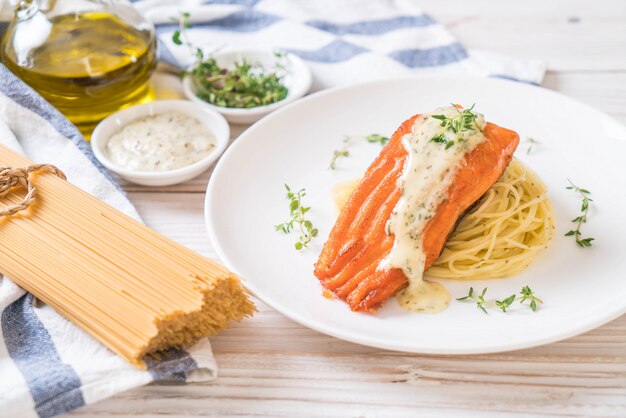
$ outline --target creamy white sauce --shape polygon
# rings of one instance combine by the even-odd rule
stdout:
[[[419,285],[413,285],[406,288],[399,292],[396,297],[400,305],[404,310],[421,313],[437,313],[446,309],[451,300],[451,296],[448,290],[443,286],[436,282],[424,281]]]
[[[483,115],[477,113],[475,129],[461,133],[460,141],[453,132],[441,126],[441,121],[431,116],[442,114],[451,118],[459,114],[459,110],[451,106],[438,109],[417,119],[411,133],[404,136],[402,141],[408,155],[402,174],[397,182],[402,194],[392,213],[387,225],[387,234],[394,234],[394,243],[391,251],[378,268],[401,268],[409,281],[409,287],[398,295],[402,307],[416,307],[412,310],[435,312],[427,306],[438,306],[439,311],[445,308],[450,299],[446,289],[435,283],[423,281],[424,266],[426,257],[422,244],[422,230],[435,213],[437,208],[447,197],[447,192],[457,169],[462,164],[465,154],[473,149],[485,139],[482,130],[485,124]],[[445,144],[431,141],[432,138],[443,133],[450,140],[455,140],[454,144],[447,149]],[[439,304],[431,300],[435,297],[439,297]],[[446,306],[440,306],[444,301]]]
[[[107,151],[112,162],[127,169],[142,171],[166,171],[188,166],[200,160],[212,152],[215,148],[216,144],[214,135],[205,125],[195,118],[179,112],[166,112],[133,120],[111,136],[106,146]]]

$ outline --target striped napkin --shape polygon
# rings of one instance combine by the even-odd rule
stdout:
[[[175,26],[170,19],[190,11],[194,28],[188,31],[192,42],[208,50],[225,47],[277,47],[296,53],[309,64],[314,74],[314,90],[381,78],[411,75],[471,75],[500,77],[539,84],[546,68],[540,61],[523,61],[485,52],[465,49],[446,29],[424,13],[410,1],[309,0],[216,0],[209,2],[189,0],[141,0],[134,2],[135,6],[157,25],[161,59],[180,68],[192,63],[191,55],[183,48],[173,45],[170,39]],[[151,363],[147,371],[138,371],[4,277],[0,279],[0,417],[54,416],[140,385],[162,380],[193,381],[207,380],[215,376],[216,368],[209,341],[205,340],[186,351],[172,351],[166,360]],[[88,146],[74,127],[44,100],[0,65],[0,142],[25,154],[35,161],[55,164],[65,172],[71,182],[130,215],[139,217],[120,189],[95,160]]]
[[[140,0],[133,3],[143,14],[157,25],[161,60],[178,67],[186,67],[194,61],[187,47],[175,45],[170,38],[177,26],[174,22],[182,12],[189,12],[193,27],[186,32],[191,43],[208,51],[223,48],[280,48],[296,54],[307,62],[314,75],[313,91],[331,87],[387,78],[414,75],[469,75],[498,77],[535,84],[540,84],[547,66],[540,60],[522,60],[483,51],[465,49],[448,30],[425,13],[411,0],[217,0],[210,1],[191,0]]]
[[[137,370],[91,337],[19,287],[6,277],[0,276],[0,417],[51,417],[113,395],[119,392],[155,381],[204,381],[216,376],[216,367],[208,338],[186,351],[173,349],[162,361],[151,361],[146,371]],[[90,148],[75,127],[48,103],[0,64],[0,143],[25,155],[35,162],[55,164],[66,174],[69,181],[138,220],[137,213],[120,188],[94,158]]]

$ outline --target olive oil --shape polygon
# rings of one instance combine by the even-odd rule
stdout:
[[[48,19],[40,13],[28,18],[36,24],[39,34],[49,32],[47,37],[31,46],[33,36],[26,21],[11,24],[3,38],[0,52],[2,60],[9,69],[38,92],[80,129],[88,139],[95,124],[118,109],[154,99],[149,79],[156,65],[156,41],[154,33],[149,26],[139,29],[124,22],[115,15],[104,12],[85,12],[54,16],[42,24],[34,19]]]

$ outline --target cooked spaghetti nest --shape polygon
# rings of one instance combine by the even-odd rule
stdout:
[[[547,188],[538,176],[521,162],[514,158],[498,181],[463,215],[459,223],[448,239],[443,251],[435,264],[424,273],[431,277],[451,279],[478,279],[507,277],[523,271],[541,250],[547,248],[554,235],[555,230],[553,208],[547,196]],[[333,191],[337,205],[341,207],[345,200],[346,193],[350,194],[356,187],[357,181],[338,184]]]
[[[539,177],[520,161],[514,158],[498,181],[467,211],[449,238],[439,258],[426,274],[430,276],[448,279],[481,279],[510,276],[524,270],[541,250],[548,247],[554,235],[554,215],[546,187]]]

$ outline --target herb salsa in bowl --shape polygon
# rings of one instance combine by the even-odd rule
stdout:
[[[229,122],[244,124],[252,123],[273,111],[305,95],[310,88],[312,79],[310,71],[301,59],[289,53],[260,49],[247,49],[226,51],[215,53],[209,58],[200,59],[186,71],[183,83],[185,95],[191,100],[204,105],[222,114]]]

